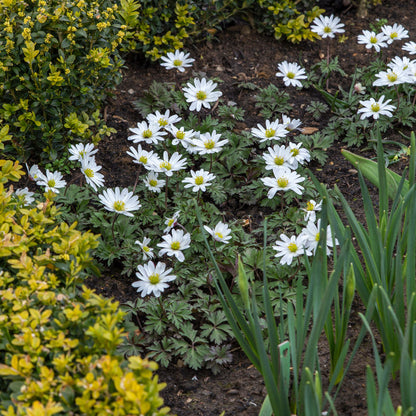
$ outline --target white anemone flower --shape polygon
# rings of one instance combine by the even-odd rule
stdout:
[[[156,164],[158,159],[157,158],[153,151],[148,151],[143,149],[139,143],[137,149],[132,146],[130,146],[129,151],[125,152],[133,158],[133,162],[142,165],[148,170],[152,170],[154,165],[155,164]]]
[[[231,234],[231,230],[228,226],[228,225],[220,221],[220,222],[216,224],[216,225],[214,229],[212,229],[204,224],[204,229],[212,236],[215,241],[221,242],[227,244],[228,244],[230,239],[233,237],[229,234]]]
[[[194,84],[187,83],[187,87],[183,88],[185,98],[188,103],[190,103],[189,111],[200,111],[202,107],[209,109],[211,108],[211,103],[216,101],[222,96],[222,92],[218,91],[214,91],[217,86],[217,83],[215,83],[211,80],[206,80],[205,78],[199,79],[194,79]]]
[[[387,71],[381,71],[375,75],[378,79],[373,82],[373,86],[390,86],[397,85],[409,82],[412,82],[406,70],[402,70],[398,67],[394,70],[388,67]]]
[[[182,120],[182,118],[174,114],[170,116],[170,111],[166,110],[164,114],[163,114],[158,111],[157,111],[153,114],[148,114],[146,117],[147,121],[151,124],[156,123],[154,124],[159,124],[162,128],[166,128]]]
[[[172,125],[167,129],[171,134],[174,138],[172,141],[172,145],[176,145],[180,143],[186,150],[189,145],[189,141],[193,139],[191,138],[195,135],[193,130],[187,130],[186,132],[184,127],[177,128],[176,126]]]
[[[251,131],[252,135],[260,139],[260,142],[264,142],[270,140],[279,140],[287,135],[288,131],[284,125],[280,124],[278,120],[272,121],[266,120],[264,128],[261,124],[257,124],[257,128],[252,128]]]
[[[342,22],[341,24],[339,18],[333,15],[329,16],[321,16],[316,17],[313,21],[311,27],[310,25],[310,30],[318,35],[322,38],[334,38],[336,33],[343,33],[346,31],[342,28],[345,26]]]
[[[405,56],[403,57],[395,56],[386,66],[394,71],[398,70],[401,71],[406,71],[410,66],[416,62],[415,60],[412,60]]]
[[[185,53],[181,51],[177,50],[174,53],[170,52],[167,53],[167,56],[162,56],[161,59],[163,61],[160,65],[165,67],[168,70],[172,69],[176,69],[180,72],[184,72],[186,67],[191,67],[193,62],[196,61],[192,58],[189,58],[190,53]]]
[[[85,177],[87,183],[97,192],[97,187],[102,187],[104,184],[104,175],[98,172],[102,167],[96,164],[95,157],[82,160],[81,165],[81,170]]]
[[[228,139],[220,140],[222,134],[216,132],[214,129],[212,133],[208,132],[201,134],[196,138],[192,139],[191,143],[193,146],[193,151],[198,153],[200,155],[217,153],[221,151],[224,145],[228,143]]]
[[[148,144],[156,144],[160,141],[163,141],[164,137],[163,136],[167,134],[158,123],[148,123],[145,121],[140,122],[142,123],[137,123],[137,128],[129,128],[130,132],[135,133],[126,139],[131,140],[135,143],[144,142]]]
[[[185,234],[183,230],[177,230],[173,229],[170,234],[162,236],[164,241],[156,245],[162,249],[159,252],[159,256],[166,254],[169,256],[175,256],[179,262],[183,262],[185,258],[182,251],[190,247],[191,240],[189,232]]]
[[[306,255],[310,255],[310,251],[305,249],[303,236],[296,236],[294,235],[289,238],[284,234],[280,234],[280,240],[277,240],[272,248],[277,252],[274,257],[281,257],[280,264],[285,265],[291,265],[293,259],[304,254],[306,250]]]
[[[381,28],[382,32],[383,32],[387,39],[387,43],[390,44],[394,41],[397,40],[401,40],[409,37],[408,32],[402,25],[395,23],[394,22],[393,26],[389,25],[383,25]]]
[[[154,172],[149,172],[149,173],[143,181],[145,185],[149,190],[153,192],[160,193],[162,188],[166,185],[166,181],[158,178],[158,174]]]
[[[141,206],[137,196],[134,196],[132,192],[125,188],[120,191],[120,187],[116,187],[114,190],[110,189],[104,190],[102,194],[98,196],[101,202],[108,211],[113,212],[127,216],[131,217],[135,216],[130,212],[139,210]]]
[[[79,143],[75,145],[71,145],[68,149],[68,150],[71,155],[68,160],[73,160],[82,162],[84,160],[88,159],[94,155],[96,152],[97,154],[98,149],[95,149],[93,144],[89,143],[85,145],[83,143]]]
[[[137,292],[141,293],[142,298],[153,293],[155,297],[159,297],[164,290],[169,287],[168,283],[176,279],[175,275],[169,274],[172,270],[171,268],[167,269],[165,263],[159,262],[155,265],[151,260],[147,264],[138,266],[138,270],[136,273],[136,275],[139,280],[132,283],[133,287],[137,288]]]
[[[283,145],[280,146],[276,145],[272,147],[268,147],[267,152],[269,153],[264,153],[262,157],[266,163],[266,170],[272,170],[279,167],[286,167],[292,169],[290,162],[291,154],[289,150]]]
[[[60,172],[56,171],[54,172],[50,172],[47,168],[46,173],[46,175],[41,174],[40,178],[36,181],[37,185],[45,187],[46,192],[50,190],[55,193],[59,193],[59,189],[64,187],[66,186],[66,182],[63,178],[63,176]]]
[[[402,46],[402,50],[409,52],[410,55],[416,54],[416,42],[412,41],[408,42],[407,42]]]
[[[379,53],[380,49],[388,46],[387,42],[387,38],[388,39],[384,33],[380,33],[376,34],[375,32],[366,30],[363,30],[363,33],[360,35],[358,35],[358,43],[360,44],[364,44],[367,49],[369,49],[374,48]]]
[[[138,240],[134,242],[136,243],[135,244],[139,245],[142,251],[143,256],[143,260],[147,260],[148,258],[150,259],[154,257],[153,248],[149,247],[149,243],[151,242],[151,239],[145,236],[142,242]]]
[[[180,213],[180,211],[176,211],[172,217],[166,219],[164,224],[167,226],[163,231],[165,234],[171,231],[176,225],[178,221]]]
[[[277,77],[283,77],[283,79],[285,86],[289,86],[302,87],[302,84],[300,80],[307,78],[305,71],[306,70],[296,63],[288,63],[286,60],[278,64],[278,71],[276,74]]]
[[[278,191],[292,191],[299,195],[301,195],[304,188],[298,183],[305,181],[305,178],[285,167],[280,167],[273,170],[274,177],[260,178],[264,185],[270,187],[270,189],[268,192],[268,198],[272,199]]]
[[[309,162],[310,160],[310,154],[308,150],[304,148],[303,148],[301,143],[294,143],[290,142],[287,148],[290,154],[289,164],[291,169],[295,170],[297,169],[299,164],[303,165],[305,162]]]
[[[29,205],[33,202],[34,202],[34,198],[33,197],[34,193],[30,191],[29,190],[26,186],[25,188],[20,189],[16,189],[15,192],[14,192],[17,197],[22,200],[24,206]]]
[[[358,113],[362,113],[360,118],[362,119],[366,118],[373,117],[373,119],[378,119],[381,115],[385,115],[392,118],[392,111],[396,109],[396,107],[388,104],[391,100],[391,99],[384,100],[384,96],[383,94],[377,102],[373,97],[368,100],[360,101],[360,103],[363,107],[358,110]]]
[[[307,200],[306,208],[301,208],[301,210],[305,212],[305,218],[304,216],[305,221],[313,221],[313,223],[316,219],[316,212],[321,211],[322,206],[322,202],[321,200],[318,204],[315,200],[309,200],[308,202]]]
[[[206,191],[206,187],[212,185],[211,181],[215,180],[215,175],[214,175],[202,169],[196,171],[190,170],[191,176],[186,178],[181,182],[185,183],[184,188],[188,188],[192,187],[192,191],[195,192],[201,191],[204,192]]]
[[[164,151],[162,159],[158,159],[157,163],[155,163],[152,170],[165,173],[169,177],[173,175],[173,172],[181,170],[185,167],[187,160],[186,158],[180,158],[182,157],[178,152],[174,152],[170,157],[167,151]]]
[[[292,119],[289,117],[285,115],[282,115],[282,123],[285,128],[288,132],[290,132],[294,130],[299,130],[300,125],[302,124],[300,120],[298,119]]]
[[[37,164],[34,165],[29,169],[26,163],[26,167],[28,171],[28,175],[30,179],[36,181],[44,177],[44,175],[41,171]]]
[[[307,250],[313,254],[315,253],[319,243],[321,232],[321,220],[319,219],[316,225],[313,221],[309,221],[306,227],[302,231],[300,235],[303,239],[303,242]],[[326,231],[326,254],[329,255],[331,254],[331,249],[334,244],[338,244],[337,239],[333,240],[331,227],[328,224]]]

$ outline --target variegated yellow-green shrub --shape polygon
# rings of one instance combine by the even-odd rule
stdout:
[[[0,187],[0,412],[1,416],[94,415],[166,415],[169,409],[160,409],[163,404],[159,392],[163,386],[154,374],[157,364],[138,357],[130,357],[128,361],[116,353],[123,336],[122,315],[117,303],[96,294],[80,284],[91,263],[90,250],[97,246],[97,237],[90,232],[80,233],[74,226],[56,222],[57,210],[53,201],[38,202],[36,206],[28,207],[12,196],[12,188],[7,189],[8,181],[19,179],[24,172],[16,162],[0,160]]]

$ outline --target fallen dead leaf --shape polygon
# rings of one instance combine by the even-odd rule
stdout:
[[[315,127],[304,127],[301,129],[301,133],[305,135],[310,135],[318,131],[319,129]]]

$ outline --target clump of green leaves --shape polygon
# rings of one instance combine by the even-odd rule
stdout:
[[[37,0],[29,3],[19,0],[0,2],[0,98],[2,103],[0,109],[0,126],[9,125],[12,140],[6,151],[25,162],[29,155],[38,154],[42,160],[54,160],[60,157],[71,142],[83,140],[99,141],[101,136],[111,133],[98,112],[112,88],[120,81],[120,69],[123,62],[119,55],[118,49],[126,33],[122,27],[116,25],[117,6],[110,1],[102,0],[92,2],[78,1],[66,2]]]

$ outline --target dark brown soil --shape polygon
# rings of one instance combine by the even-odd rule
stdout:
[[[309,67],[323,57],[322,44],[307,42],[295,45],[258,34],[248,25],[240,21],[218,34],[217,39],[207,44],[188,45],[187,49],[195,59],[193,70],[205,73],[208,78],[217,77],[224,81],[220,86],[224,99],[233,101],[245,109],[247,117],[240,129],[249,128],[263,121],[256,112],[252,91],[237,89],[238,82],[252,82],[264,88],[272,82],[281,88],[283,84],[275,76],[277,64],[283,60],[303,62],[305,67]],[[160,379],[168,384],[162,394],[166,403],[177,416],[219,416],[223,411],[225,416],[258,415],[265,393],[261,378],[242,353],[236,352],[234,362],[217,376],[206,370],[193,371],[178,364],[159,371]],[[126,139],[130,128],[143,118],[132,104],[150,85],[153,80],[162,81],[181,82],[189,79],[189,73],[179,75],[160,67],[158,63],[151,64],[136,57],[129,57],[124,72],[124,79],[106,110],[108,124],[118,130],[116,134],[100,143],[100,161],[109,186],[130,186],[136,175],[136,167],[125,153],[130,144]],[[368,64],[374,55],[356,42],[358,34],[377,18],[387,18],[389,24],[401,23],[409,30],[410,40],[415,40],[416,28],[416,3],[412,0],[383,0],[383,4],[370,9],[367,19],[357,19],[355,7],[338,10],[333,9],[334,2],[326,0],[327,14],[335,12],[346,26],[347,42],[340,44],[332,42],[333,55],[338,55],[342,68],[349,74],[353,73],[355,67]],[[370,339],[365,339],[344,383],[336,403],[339,415],[367,415],[365,395],[365,374],[366,364],[372,364],[372,350]],[[336,184],[347,197],[357,215],[361,216],[361,197],[356,172],[340,153],[342,145],[338,143],[328,150],[329,155],[328,162],[323,168],[315,172],[321,181],[331,187]],[[113,275],[90,281],[90,285],[96,288],[103,294],[114,297],[121,302],[135,298],[137,294],[126,279]],[[322,99],[316,91],[305,89],[292,95],[293,110],[289,116],[301,119],[304,126],[322,128],[328,120],[326,115],[319,121],[314,120],[304,111],[310,101]],[[361,325],[358,313],[361,307],[357,302],[348,336],[354,341]],[[321,352],[321,365],[323,370],[328,367],[329,356],[323,345]],[[387,50],[388,55],[401,55],[401,41]],[[399,388],[397,382],[391,387],[397,406],[399,399]]]

